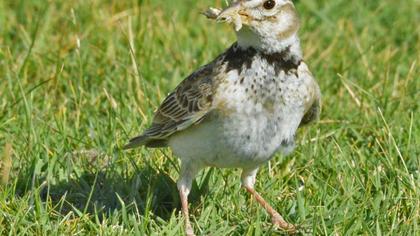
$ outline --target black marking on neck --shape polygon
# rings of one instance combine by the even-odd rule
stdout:
[[[228,49],[224,55],[223,59],[222,64],[226,64],[226,72],[233,70],[237,70],[239,74],[245,69],[251,68],[254,58],[258,56],[260,58],[267,61],[267,63],[273,66],[276,74],[278,74],[283,70],[286,74],[293,73],[297,73],[297,69],[303,60],[299,58],[291,53],[290,46],[282,51],[269,54],[268,53],[260,52],[255,49],[251,47],[246,48],[246,49],[239,47],[237,43],[235,43]]]
[[[262,53],[261,55],[269,64],[273,66],[276,74],[278,74],[282,71],[283,71],[287,74],[292,73],[297,73],[297,69],[301,63],[302,61],[301,59],[291,53],[290,46],[283,50],[283,51],[270,54],[266,54]]]
[[[225,52],[223,60],[223,64],[227,63],[226,71],[228,72],[232,70],[237,70],[239,74],[241,73],[243,69],[248,69],[252,66],[253,59],[258,52],[254,48],[250,48],[244,49],[240,48],[237,43],[235,43]]]

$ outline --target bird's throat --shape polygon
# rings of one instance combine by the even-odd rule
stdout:
[[[262,37],[253,32],[249,27],[243,27],[240,31],[236,32],[238,41],[238,46],[243,49],[252,48],[267,54],[271,54],[278,53],[285,51],[286,49],[290,49],[290,53],[292,53],[294,57],[302,59],[302,55],[299,38],[298,38],[297,34],[293,34],[293,35],[285,39],[281,39],[274,37]]]

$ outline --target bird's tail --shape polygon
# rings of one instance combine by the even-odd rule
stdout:
[[[141,135],[131,139],[128,144],[126,144],[123,148],[124,150],[131,149],[145,145],[149,140],[149,136],[145,135]]]
[[[130,140],[128,144],[123,147],[124,150],[136,148],[141,146],[145,146],[149,148],[156,148],[167,147],[168,145],[168,140],[166,139],[157,139],[152,137],[148,135],[143,134],[143,135],[138,136]]]

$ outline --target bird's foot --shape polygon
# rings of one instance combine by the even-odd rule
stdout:
[[[275,226],[288,233],[292,234],[296,233],[296,228],[294,225],[287,222],[286,222],[280,214],[276,214],[272,216],[272,222]]]
[[[196,236],[194,233],[193,229],[191,225],[192,224],[187,224],[185,228],[186,236]]]

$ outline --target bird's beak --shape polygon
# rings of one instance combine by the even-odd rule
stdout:
[[[242,5],[240,1],[236,1],[232,5],[225,9],[220,13],[216,19],[219,22],[226,22],[234,25],[236,31],[238,31],[242,28],[243,24],[243,21],[240,13],[242,12]]]

